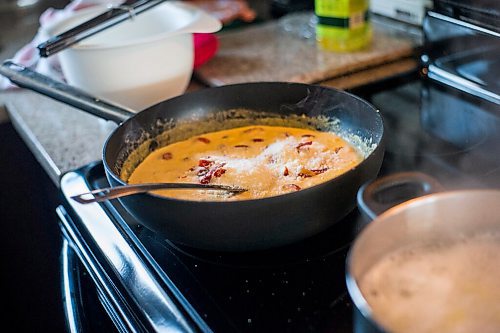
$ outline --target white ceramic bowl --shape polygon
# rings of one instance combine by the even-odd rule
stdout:
[[[139,111],[167,99],[183,93],[187,87],[193,71],[194,51],[192,33],[209,33],[218,31],[221,27],[220,21],[195,7],[178,2],[166,2],[84,40],[57,54],[60,60],[62,71],[68,83],[98,97],[129,108],[135,111]],[[55,36],[107,10],[107,7],[100,6],[79,11],[73,16],[46,28],[46,33],[50,36]]]

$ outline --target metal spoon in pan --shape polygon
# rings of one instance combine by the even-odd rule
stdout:
[[[111,187],[98,189],[88,192],[73,196],[71,198],[80,203],[85,204],[95,202],[101,202],[107,200],[121,197],[135,194],[148,192],[153,190],[166,189],[199,189],[220,190],[232,193],[233,195],[247,191],[247,189],[234,186],[222,185],[214,185],[210,184],[208,185],[193,183],[145,183],[141,184],[127,184],[129,185]]]

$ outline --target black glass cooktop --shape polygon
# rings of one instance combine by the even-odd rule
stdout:
[[[352,332],[352,306],[345,287],[345,260],[350,244],[366,221],[356,209],[343,220],[321,234],[299,243],[277,249],[250,253],[216,253],[187,248],[158,237],[155,233],[139,225],[115,200],[101,206],[110,216],[133,250],[139,253],[150,269],[155,270],[157,278],[171,281],[182,299],[179,304],[189,304],[192,321],[202,323],[194,326],[203,331],[230,332]],[[475,188],[500,188],[500,114],[499,105],[439,84],[417,80],[392,90],[364,97],[379,108],[384,119],[386,135],[386,151],[380,175],[385,175],[401,171],[420,171],[435,177],[446,189]],[[108,186],[101,163],[80,170],[89,186],[94,188]],[[142,284],[138,277],[134,284]]]
[[[346,255],[350,244],[360,227],[361,217],[355,210],[342,221],[319,235],[300,243],[271,250],[245,253],[212,252],[185,247],[159,237],[153,232],[139,225],[117,202],[102,205],[118,223],[126,222],[156,262],[213,331],[220,332],[284,332],[288,331],[301,332],[351,332],[351,304],[346,291],[344,269]],[[102,166],[98,163],[87,174],[91,186],[96,188],[108,186]]]

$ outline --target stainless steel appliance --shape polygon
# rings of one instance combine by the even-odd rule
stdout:
[[[57,210],[66,244],[63,249],[65,303],[70,331],[78,332],[95,327],[96,323],[121,332],[171,331],[178,332],[321,332],[325,331],[352,332],[352,307],[345,285],[345,255],[352,241],[365,221],[356,209],[343,222],[308,240],[273,250],[238,254],[196,250],[180,246],[162,238],[140,225],[116,202],[100,204],[81,205],[68,198],[72,195],[107,185],[102,165],[97,163],[66,174],[61,181],[61,188],[66,201]],[[498,86],[500,50],[499,33],[489,25],[487,19],[476,22],[477,10],[461,6],[465,2],[435,1],[435,10],[427,14],[423,24],[426,43],[422,56],[422,66],[419,73],[353,90],[379,108],[384,119],[387,133],[386,153],[380,174],[385,175],[400,171],[420,171],[434,176],[448,189],[471,188],[500,188],[500,90]],[[108,319],[99,321],[94,318],[100,313],[83,304],[101,304]],[[492,7],[490,20],[497,18],[498,10]]]

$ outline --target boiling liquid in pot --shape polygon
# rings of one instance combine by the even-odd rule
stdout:
[[[218,184],[238,186],[249,190],[235,196],[222,191],[200,191],[170,190],[154,192],[165,196],[193,200],[236,200],[262,198],[295,191],[312,186],[331,179],[354,167],[364,159],[361,153],[342,138],[330,132],[322,132],[310,129],[278,126],[269,126],[260,125],[241,127],[218,131],[195,136],[188,139],[170,144],[154,151],[137,166],[128,179],[128,183],[165,182],[195,182],[205,184]]]
[[[384,257],[367,271],[361,278],[359,282],[360,289],[373,311],[374,318],[391,332],[442,332],[478,332],[487,333],[500,332],[500,232],[492,232],[477,235],[448,243],[410,247],[398,250]]]

